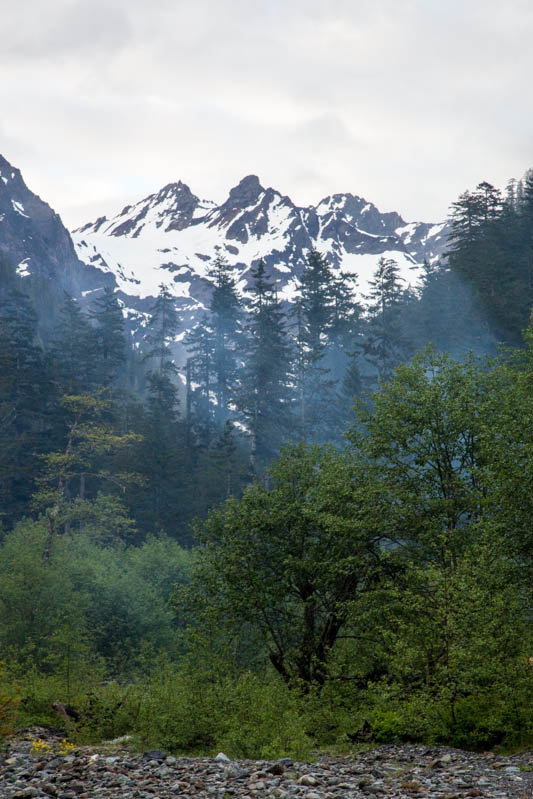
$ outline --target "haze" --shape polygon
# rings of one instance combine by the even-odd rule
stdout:
[[[314,204],[329,193],[349,191],[367,198],[383,210],[397,210],[408,220],[440,221],[457,195],[485,178],[503,188],[508,178],[521,176],[532,165],[533,119],[529,98],[533,59],[533,6],[526,0],[492,1],[382,0],[338,0],[326,4],[312,0],[223,0],[111,0],[22,0],[16,5],[3,3],[0,57],[0,153],[21,169],[28,185],[54,207],[70,228],[104,213],[111,213],[172,181],[182,179],[198,195],[220,202],[244,174],[254,173],[301,205]]]

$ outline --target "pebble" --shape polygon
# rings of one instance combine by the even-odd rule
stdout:
[[[96,747],[83,747],[66,756],[50,755],[32,756],[30,731],[10,741],[5,753],[0,755],[0,799],[317,799],[521,799],[533,797],[532,753],[496,758],[489,753],[477,754],[448,748],[411,745],[378,746],[346,757],[324,756],[315,763],[298,763],[289,758],[272,761],[256,761],[231,759],[221,751],[216,758],[175,757],[157,749],[139,755],[123,749],[111,754]],[[31,737],[58,743],[45,729],[32,728]]]

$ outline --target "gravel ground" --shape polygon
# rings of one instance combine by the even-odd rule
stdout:
[[[533,753],[501,757],[491,753],[479,754],[443,747],[428,747],[417,745],[394,745],[380,746],[346,757],[324,756],[313,763],[294,762],[286,758],[276,761],[231,760],[221,753],[215,758],[173,757],[158,751],[135,754],[115,744],[113,754],[108,747],[82,747],[63,755],[57,754],[61,736],[39,728],[31,728],[10,741],[5,752],[0,755],[0,799],[25,799],[31,797],[66,799],[156,799],[298,799],[383,799],[387,797],[417,799],[462,799],[468,797],[487,799],[533,799]],[[32,741],[42,738],[52,751],[38,754],[31,754]]]

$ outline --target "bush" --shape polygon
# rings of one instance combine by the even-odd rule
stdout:
[[[158,666],[145,690],[139,720],[138,731],[144,746],[157,746],[174,752],[208,754],[223,749],[230,757],[273,758],[283,756],[304,757],[310,754],[313,742],[305,730],[305,714],[298,694],[292,692],[275,676],[245,672],[235,677],[208,674],[205,669],[191,670],[185,666],[177,667],[162,663]]]
[[[11,687],[5,684],[5,669],[4,665],[0,663],[0,741],[14,733],[17,720],[20,703],[20,697],[16,696]]]

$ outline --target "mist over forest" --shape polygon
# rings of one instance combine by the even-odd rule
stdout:
[[[509,182],[505,194],[483,181],[451,203],[445,254],[424,264],[417,286],[406,285],[395,258],[380,256],[364,297],[356,299],[357,275],[340,268],[315,248],[307,249],[294,298],[279,297],[273,267],[262,259],[251,265],[247,291],[238,290],[235,267],[219,252],[212,252],[207,309],[185,332],[176,299],[164,281],[134,333],[120,293],[110,284],[94,290],[95,273],[62,280],[24,271],[11,244],[0,249],[0,735],[21,724],[58,724],[52,704],[58,699],[78,709],[67,733],[79,744],[131,733],[139,746],[194,753],[224,749],[233,757],[308,757],[316,748],[403,741],[446,744],[476,749],[525,747],[533,743],[531,596],[533,368],[533,171]]]

